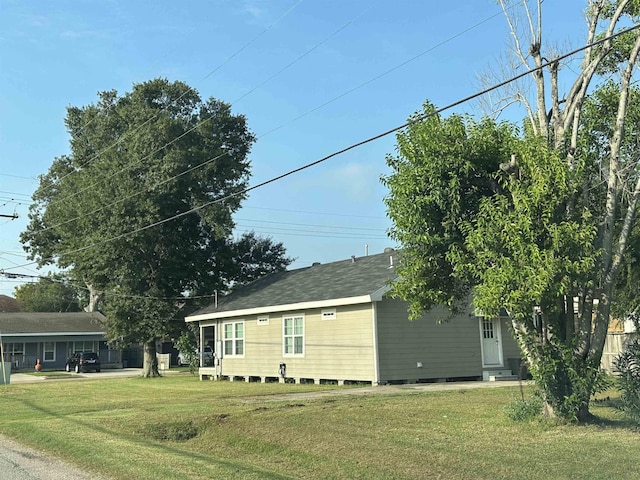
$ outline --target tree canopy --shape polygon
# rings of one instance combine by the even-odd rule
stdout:
[[[15,288],[15,298],[20,301],[23,311],[30,312],[77,312],[82,311],[82,303],[84,289],[72,284],[63,277],[59,275],[51,275],[47,278],[40,278],[37,282],[24,284]]]
[[[239,248],[233,241],[233,213],[241,206],[250,173],[249,153],[254,138],[243,115],[233,114],[229,105],[213,97],[203,102],[196,90],[181,82],[157,79],[135,85],[122,96],[115,91],[100,92],[98,102],[82,107],[68,107],[65,121],[70,137],[70,153],[56,158],[47,173],[41,177],[30,208],[30,222],[21,239],[30,256],[42,264],[56,264],[84,282],[91,293],[91,305],[103,298],[109,338],[121,344],[142,343],[146,347],[145,373],[154,375],[155,359],[155,339],[169,334],[172,316],[185,301],[185,292],[190,298],[211,295],[217,290],[225,290],[238,275],[232,261]],[[290,262],[281,246],[263,238],[260,242],[276,249],[276,254],[269,258],[271,269],[284,269]]]
[[[531,76],[536,96],[529,98],[520,90],[514,98],[525,103],[527,118],[522,128],[506,122],[451,115],[448,119],[435,115],[413,122],[398,136],[398,154],[386,157],[392,173],[382,179],[391,192],[385,201],[394,224],[390,233],[403,249],[399,281],[392,286],[392,293],[408,301],[413,318],[439,303],[454,311],[473,294],[475,308],[484,315],[496,316],[505,309],[509,313],[512,329],[544,398],[546,413],[580,421],[589,418],[589,400],[599,384],[599,367],[614,299],[618,299],[620,313],[631,308],[636,295],[630,287],[638,275],[638,249],[637,202],[640,195],[640,166],[637,146],[640,123],[636,89],[631,80],[640,49],[640,35],[637,29],[585,51],[581,68],[565,93],[560,91],[560,61],[554,61],[552,46],[545,51],[542,26],[542,1],[521,3],[528,32],[520,37],[510,1],[501,0],[514,40],[515,61],[525,68],[538,67]],[[638,25],[640,3],[626,0],[587,1],[587,43],[610,35],[625,25]],[[434,111],[427,103],[420,118]],[[604,72],[609,80],[599,81]]]

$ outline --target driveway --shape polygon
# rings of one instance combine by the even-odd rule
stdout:
[[[20,444],[0,434],[0,480],[103,480],[103,477],[81,471],[74,467],[59,460]]]

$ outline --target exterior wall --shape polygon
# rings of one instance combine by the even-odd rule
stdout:
[[[41,360],[42,367],[47,370],[54,370],[58,369],[62,370],[65,366],[67,357],[72,353],[74,341],[79,342],[92,342],[97,353],[99,354],[103,364],[107,361],[108,357],[113,356],[113,351],[109,351],[102,348],[98,350],[99,347],[106,346],[104,337],[95,335],[83,337],[66,336],[52,337],[15,337],[3,336],[3,344],[16,343],[24,344],[24,355],[19,356],[19,358],[5,358],[5,360],[11,362],[16,369],[33,369],[36,363],[37,359]],[[54,341],[55,345],[55,359],[50,361],[44,360],[43,350],[45,341]],[[6,352],[4,357],[10,357]],[[120,356],[119,351],[116,356]]]
[[[278,377],[280,363],[286,363],[286,377],[299,379],[371,381],[375,381],[372,308],[371,304],[336,307],[336,319],[322,319],[320,309],[279,313],[269,315],[269,323],[258,325],[257,316],[220,320],[220,335],[225,322],[244,320],[244,355],[240,357],[224,356],[220,361],[219,373],[224,376],[261,377]],[[304,314],[304,354],[300,356],[285,356],[283,350],[283,318],[292,315]]]
[[[615,369],[614,364],[616,357],[622,353],[630,340],[632,334],[621,332],[609,332],[606,338],[601,361],[601,368],[610,374],[615,374],[617,373]]]
[[[437,320],[446,316],[445,311],[440,308],[435,308],[419,319],[412,321],[407,320],[407,302],[394,299],[385,299],[377,304],[377,321],[379,350],[380,382],[405,381],[413,381],[462,377],[480,377],[482,373],[482,364],[478,320],[466,314],[453,318],[448,322],[439,324]]]
[[[380,383],[399,381],[413,381],[482,376],[482,361],[480,339],[479,320],[471,313],[472,309],[443,323],[438,323],[438,319],[446,318],[446,311],[440,307],[435,308],[419,319],[412,321],[408,321],[406,301],[386,298],[377,305],[377,320],[379,351]],[[502,328],[503,345],[508,344],[504,340],[509,334],[507,328]],[[504,353],[506,359],[507,352],[505,348]]]

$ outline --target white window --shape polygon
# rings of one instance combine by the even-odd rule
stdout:
[[[269,316],[260,316],[258,317],[257,318],[257,325],[269,325]]]
[[[72,353],[92,352],[96,351],[94,349],[94,342],[92,341],[74,341],[73,344],[73,348]]]
[[[239,322],[227,323],[223,324],[224,344],[224,356],[230,356],[236,355],[239,356],[244,355],[244,321]]]
[[[56,361],[55,360],[55,343],[53,342],[44,342],[43,347],[43,361],[48,362]]]
[[[283,352],[285,356],[304,355],[304,316],[298,315],[299,316],[283,317]]]
[[[321,311],[321,318],[324,320],[332,320],[336,319],[336,309],[326,309]]]

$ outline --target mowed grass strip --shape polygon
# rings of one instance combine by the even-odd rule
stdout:
[[[180,375],[156,379],[120,379],[5,386],[0,389],[0,432],[34,448],[43,450],[106,477],[136,479],[164,478],[181,479],[219,478],[250,479],[315,478],[410,479],[509,479],[640,478],[637,458],[640,436],[607,402],[594,404],[593,412],[602,419],[601,423],[585,426],[559,425],[546,421],[515,423],[506,416],[503,406],[519,397],[518,389],[509,387],[455,391],[336,396],[285,397],[289,393],[324,392],[338,387],[309,385],[202,382],[193,377]]]

